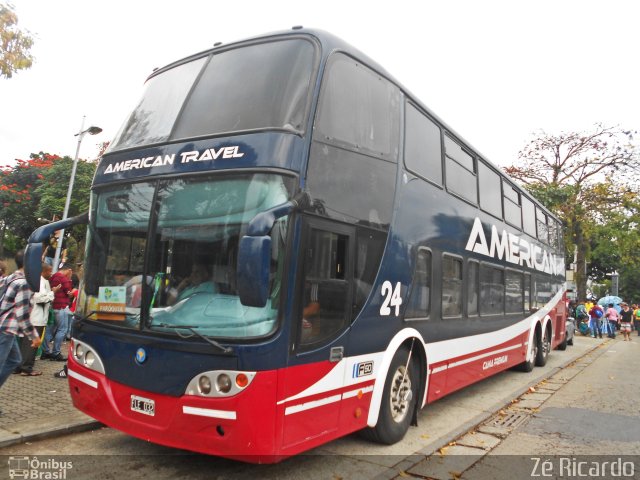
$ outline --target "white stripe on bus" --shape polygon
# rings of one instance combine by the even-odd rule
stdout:
[[[98,388],[98,384],[97,382],[86,377],[74,371],[67,367],[67,370],[68,376],[80,381],[96,389]]]
[[[515,345],[492,351],[479,355],[455,362],[432,369],[429,373],[435,373],[462,365],[470,363],[474,361],[501,353],[509,351],[523,347],[523,343]]]
[[[308,410],[340,401],[342,397],[338,394],[339,395],[335,395],[321,399],[300,404],[288,407],[285,410],[285,415],[288,415]]]
[[[217,418],[231,420],[236,420],[237,416],[236,411],[229,411],[219,410],[200,408],[195,407],[183,406],[183,413],[186,414],[206,417],[213,418]]]

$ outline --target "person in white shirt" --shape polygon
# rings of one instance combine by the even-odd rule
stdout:
[[[40,284],[40,290],[34,293],[31,300],[30,322],[36,329],[40,338],[47,324],[49,313],[49,309],[54,298],[54,291],[50,288],[49,279],[52,274],[52,266],[47,263],[43,263]],[[20,347],[23,360],[21,365],[17,368],[15,373],[19,373],[23,376],[39,376],[43,372],[34,370],[34,366],[37,349],[32,347],[28,338],[20,337]],[[59,284],[55,289],[62,288]]]

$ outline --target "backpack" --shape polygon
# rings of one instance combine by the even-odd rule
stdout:
[[[577,319],[583,319],[588,317],[587,311],[585,306],[581,304],[582,305],[578,305],[576,309],[576,315]]]
[[[602,309],[600,308],[596,308],[595,307],[594,312],[596,318],[600,318],[602,317],[604,313]]]

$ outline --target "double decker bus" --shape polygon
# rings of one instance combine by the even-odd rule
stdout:
[[[154,443],[251,462],[276,462],[355,431],[388,445],[401,440],[423,406],[465,386],[514,366],[527,371],[544,364],[551,349],[566,346],[563,242],[559,220],[490,163],[376,63],[346,43],[325,32],[296,28],[206,50],[153,72],[142,96],[101,160],[94,179],[89,213],[38,228],[28,242],[25,270],[32,289],[38,290],[42,242],[55,230],[75,224],[88,223],[84,271],[68,363],[69,383],[74,406],[106,425]]]

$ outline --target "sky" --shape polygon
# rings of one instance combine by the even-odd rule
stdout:
[[[141,95],[145,79],[154,69],[212,46],[300,25],[325,30],[352,44],[380,64],[487,159],[503,167],[515,163],[518,153],[536,132],[585,131],[597,123],[640,131],[640,37],[638,30],[640,3],[635,0],[399,0],[392,1],[326,0],[311,2],[303,0],[168,1],[164,0],[10,0],[18,16],[20,28],[29,30],[35,38],[33,68],[16,73],[10,80],[0,79],[0,166],[28,158],[31,151],[74,156],[84,115],[84,129],[93,124],[103,129],[102,134],[83,138],[79,158],[96,158],[100,142],[111,140]]]

